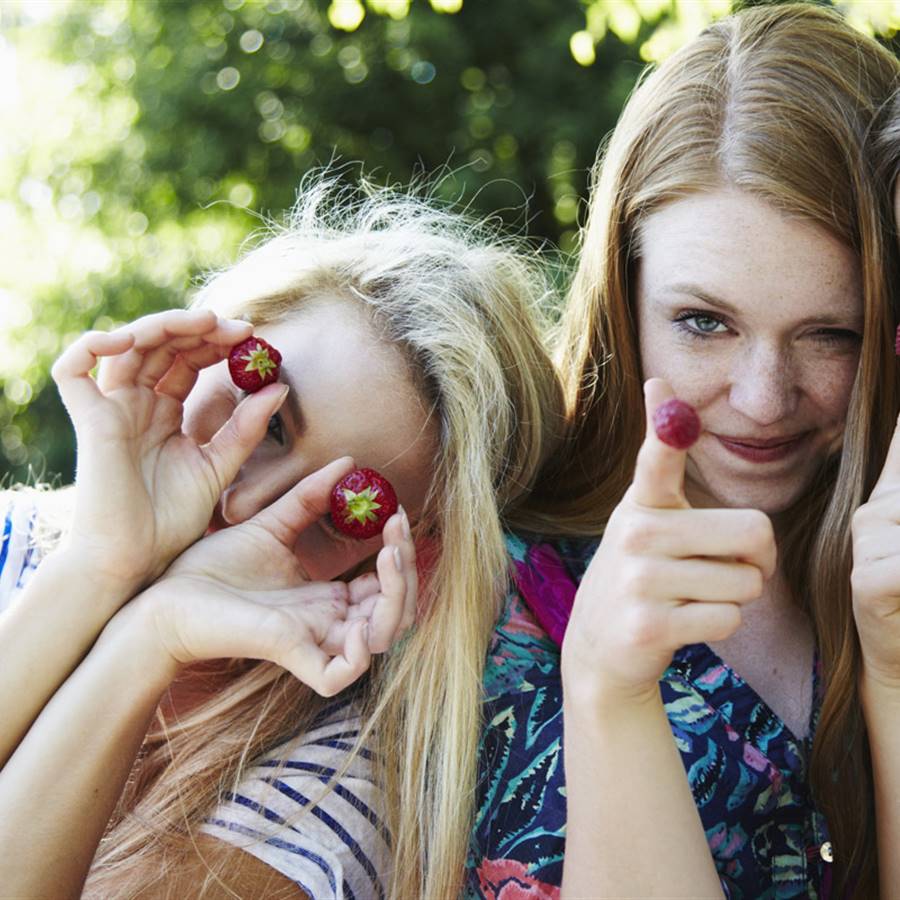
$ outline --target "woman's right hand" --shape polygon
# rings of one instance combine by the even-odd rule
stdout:
[[[159,653],[174,674],[182,666],[201,660],[225,657],[265,659],[285,667],[320,694],[328,697],[352,683],[369,668],[371,654],[384,652],[414,620],[417,589],[415,550],[404,512],[389,519],[381,536],[384,544],[376,559],[376,573],[362,575],[349,582],[309,582],[302,562],[295,555],[294,546],[300,533],[328,513],[330,493],[335,483],[353,468],[353,460],[344,457],[309,476],[268,507],[244,522],[206,536],[182,554],[162,578],[120,612],[118,618],[136,622],[136,630],[155,642]]]
[[[647,432],[636,463],[634,481],[611,516],[604,537],[581,582],[563,644],[562,665],[564,683],[589,701],[628,702],[635,699],[658,697],[658,682],[676,650],[687,644],[723,640],[737,630],[741,622],[741,606],[761,596],[765,580],[775,572],[776,550],[771,520],[762,512],[748,509],[693,509],[685,498],[684,479],[687,453],[664,444],[656,435],[651,420],[656,408],[674,395],[662,379],[650,379],[645,386]]]

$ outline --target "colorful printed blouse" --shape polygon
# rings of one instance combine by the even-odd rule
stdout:
[[[596,542],[531,543],[514,536],[507,539],[518,576],[495,632],[485,675],[484,731],[481,738],[476,820],[468,858],[465,897],[516,900],[559,897],[565,848],[566,792],[563,759],[562,695],[559,648],[579,581],[596,547]],[[830,892],[830,849],[825,820],[812,804],[807,777],[811,743],[821,703],[819,672],[813,671],[814,698],[808,737],[799,741],[764,701],[704,643],[678,650],[660,682],[665,706],[726,898],[749,900],[802,897],[827,898]]]

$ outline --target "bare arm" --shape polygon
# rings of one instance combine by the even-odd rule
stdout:
[[[110,618],[143,586],[158,576],[175,556],[204,532],[218,495],[265,432],[267,419],[279,401],[276,388],[248,399],[209,443],[201,447],[181,432],[182,403],[194,385],[199,370],[224,358],[231,343],[250,329],[248,323],[229,323],[209,313],[174,310],[146,317],[111,333],[88,333],[74,343],[54,365],[53,374],[73,422],[78,440],[78,467],[71,525],[63,546],[43,561],[28,587],[0,619],[0,767],[7,760],[36,716],[86,653]],[[100,359],[100,374],[96,379],[90,374]]]
[[[890,687],[878,683],[864,675],[861,681],[861,696],[868,734],[874,787],[879,870],[880,894],[882,900],[898,900],[900,896],[900,857],[897,852],[900,841],[900,686]]]
[[[564,745],[568,812],[566,830],[566,856],[561,897],[567,898],[721,898],[723,894],[703,828],[658,691],[630,704],[576,703],[571,695],[577,691],[566,691],[564,705]]]
[[[861,700],[868,736],[874,788],[880,889],[883,900],[900,899],[900,860],[896,851],[900,843],[900,525],[900,427],[898,423],[880,476],[867,502],[855,512],[852,523],[853,567],[851,578],[854,619],[860,641],[862,664],[859,683]]]
[[[121,620],[112,621],[87,658],[53,696],[0,774],[0,881],[11,896],[24,898],[79,897],[96,848],[123,788],[160,697],[177,671]]]
[[[416,593],[415,552],[401,513],[387,521],[375,574],[364,575],[348,584],[307,582],[292,549],[300,531],[319,519],[327,507],[331,486],[353,463],[344,458],[308,477],[272,505],[241,525],[210,535],[184,553],[164,578],[115,614],[81,664],[51,698],[0,773],[0,884],[13,896],[25,898],[78,897],[102,835],[123,788],[160,697],[182,666],[197,660],[226,657],[264,658],[284,667],[322,695],[333,695],[357,679],[370,666],[370,646],[389,647],[414,610]]]
[[[567,898],[721,898],[722,888],[659,692],[659,679],[679,646],[725,638],[740,626],[742,605],[758,597],[775,568],[775,544],[770,522],[763,514],[752,510],[690,508],[684,493],[685,451],[664,445],[654,433],[650,413],[671,396],[671,388],[658,378],[646,384],[648,431],[637,461],[633,483],[609,520],[604,537],[581,582],[563,644],[561,661],[564,703],[564,742],[568,813],[562,895]]]

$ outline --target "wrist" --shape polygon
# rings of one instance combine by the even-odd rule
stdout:
[[[164,691],[180,672],[183,666],[169,651],[161,626],[159,612],[160,587],[153,586],[139,595],[112,618],[100,638],[100,642],[117,644],[130,658],[151,691]]]
[[[891,706],[900,709],[900,673],[894,672],[887,672],[873,665],[867,665],[864,660],[860,670],[859,683],[860,697],[864,707],[874,706],[885,707]]]
[[[124,604],[136,593],[137,589],[125,580],[110,573],[98,572],[90,560],[86,559],[73,547],[60,547],[43,559],[28,586],[28,610],[39,610],[77,616],[79,621],[86,624],[90,622],[99,628]]]
[[[566,721],[577,720],[589,724],[605,723],[612,724],[625,720],[658,715],[664,709],[658,683],[642,685],[618,685],[609,680],[598,682],[574,675],[567,678],[564,672],[563,677],[563,699]]]
[[[54,561],[54,568],[83,583],[91,585],[92,591],[97,594],[97,599],[122,604],[140,591],[148,576],[147,570],[120,564],[108,553],[88,544],[74,540],[70,537],[49,556],[45,562]]]

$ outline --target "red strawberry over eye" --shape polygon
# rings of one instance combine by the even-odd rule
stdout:
[[[653,415],[653,424],[655,432],[661,441],[676,449],[685,450],[694,444],[701,432],[701,421],[695,409],[689,404],[676,398],[671,398],[656,409]]]
[[[331,519],[335,527],[344,534],[361,541],[380,534],[386,522],[399,509],[396,493],[388,480],[374,469],[362,468],[353,471],[340,480],[332,490],[330,506]]]
[[[228,359],[229,372],[234,383],[242,390],[248,393],[253,393],[278,380],[282,358],[280,353],[263,339],[252,336],[232,347]]]

